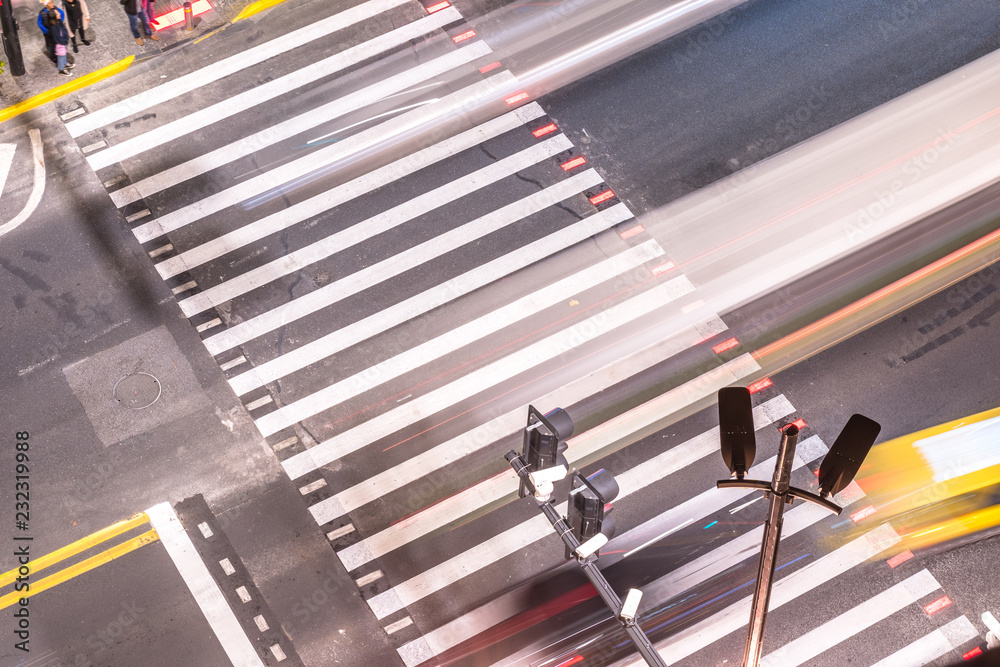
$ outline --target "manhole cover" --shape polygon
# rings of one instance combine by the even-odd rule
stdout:
[[[159,381],[151,374],[140,372],[121,378],[115,385],[113,395],[116,401],[124,407],[136,410],[143,409],[153,404],[160,397],[161,389]]]

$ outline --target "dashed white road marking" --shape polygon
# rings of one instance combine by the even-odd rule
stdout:
[[[239,667],[264,667],[264,665],[204,562],[198,554],[191,540],[173,509],[169,503],[161,503],[146,510],[147,515],[160,540],[233,665]]]

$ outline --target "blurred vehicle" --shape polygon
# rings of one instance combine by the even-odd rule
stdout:
[[[894,549],[896,553],[953,544],[957,541],[980,539],[1000,530],[1000,407],[920,431],[876,446],[869,455],[858,476],[858,483],[871,500],[871,506],[862,511],[873,520],[890,523],[902,539]]]

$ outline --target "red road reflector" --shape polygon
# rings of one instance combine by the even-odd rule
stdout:
[[[796,426],[800,431],[806,428],[807,423],[801,418],[796,420],[789,424],[787,424],[781,428],[782,431],[792,425]]]
[[[512,105],[523,100],[528,98],[529,94],[526,92],[521,92],[505,99],[505,101],[508,105]]]
[[[748,386],[748,391],[752,394],[759,392],[768,387],[772,386],[772,381],[768,378],[764,378],[757,381]]]
[[[426,8],[427,14],[432,14],[445,9],[450,6],[450,2],[447,0],[442,1],[434,4]]]
[[[894,556],[887,560],[887,564],[892,568],[894,568],[906,561],[913,558],[914,554],[910,550],[906,550]]]
[[[484,74],[495,69],[499,68],[502,64],[498,61],[494,62],[486,65],[479,68],[480,73]]]
[[[949,597],[946,595],[930,603],[924,607],[924,611],[929,615],[931,615],[950,605],[952,602]]]
[[[623,240],[630,238],[644,231],[645,231],[644,227],[638,224],[621,233],[620,236]]]
[[[653,276],[658,276],[668,271],[672,270],[675,266],[674,262],[669,261],[665,263],[653,268],[651,272]]]
[[[555,123],[551,123],[533,131],[532,132],[533,136],[537,138],[541,137],[547,134],[554,132],[558,129]]]
[[[873,505],[870,505],[850,515],[851,520],[856,523],[863,519],[872,515],[877,511]]]
[[[589,201],[594,205],[596,205],[606,201],[616,196],[612,190],[608,189],[596,195],[589,197]]]
[[[584,156],[579,156],[561,164],[562,171],[568,171],[578,166],[585,164],[586,160]]]
[[[731,338],[716,345],[712,348],[715,353],[718,354],[736,347],[740,344],[736,338]]]
[[[153,18],[155,28],[161,29],[184,22],[184,11],[182,7]],[[214,8],[209,0],[196,0],[191,7],[193,16],[197,16]]]
[[[476,36],[476,32],[471,29],[457,35],[452,38],[454,43],[460,43],[469,39]]]
[[[980,655],[983,653],[980,647],[978,646],[962,655],[963,660],[969,660]]]

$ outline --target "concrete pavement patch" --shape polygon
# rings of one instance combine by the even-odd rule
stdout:
[[[190,414],[206,404],[207,400],[187,360],[165,327],[161,326],[131,339],[63,369],[66,378],[85,411],[98,437],[106,447]],[[113,398],[114,387],[122,378],[137,373],[148,373],[159,381],[163,393],[156,402],[143,409],[131,409]]]

